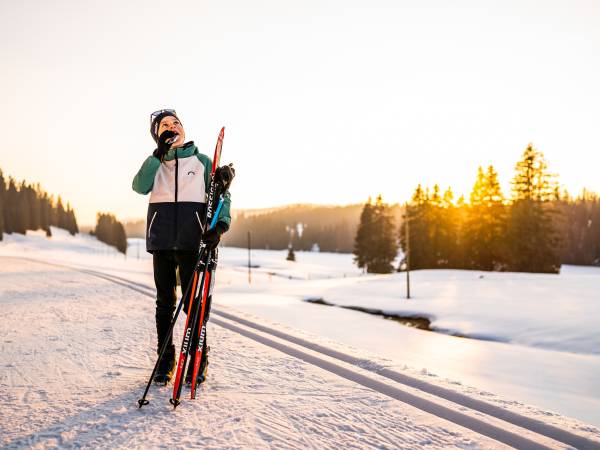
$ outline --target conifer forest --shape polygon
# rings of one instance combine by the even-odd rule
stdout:
[[[11,177],[6,181],[1,170],[0,173],[0,241],[5,233],[16,233],[25,234],[26,230],[44,230],[48,236],[52,236],[50,226],[54,226],[68,231],[73,235],[79,232],[74,211],[67,202],[66,208],[60,196],[55,199],[41,188],[39,184],[29,184],[25,181],[18,183]]]
[[[6,234],[14,233],[25,234],[27,230],[44,230],[48,238],[52,236],[51,226],[66,230],[72,235],[79,233],[79,229],[74,210],[68,202],[65,206],[61,197],[55,198],[43,190],[39,184],[28,183],[24,180],[19,183],[10,176],[7,181],[0,169],[0,242]],[[112,214],[104,213],[98,213],[95,229],[90,233],[96,236],[99,240],[117,248],[121,253],[126,253],[127,245],[127,237],[123,226]]]
[[[250,232],[252,248],[310,250],[354,253],[357,265],[372,273],[386,273],[402,269],[408,243],[410,247],[410,269],[427,269],[442,268],[557,273],[561,264],[600,265],[600,197],[586,190],[575,197],[560,187],[557,176],[550,171],[542,153],[529,143],[515,165],[510,192],[503,192],[494,166],[477,168],[470,196],[456,198],[451,188],[442,191],[438,185],[431,187],[417,186],[410,201],[404,205],[385,203],[380,195],[362,205],[336,206],[294,205],[255,214],[242,213],[235,217],[231,231],[224,236],[225,245],[247,247]]]

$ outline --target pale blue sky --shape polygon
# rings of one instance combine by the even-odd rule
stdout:
[[[417,183],[451,185],[457,193],[469,193],[478,165],[495,164],[507,191],[515,162],[529,141],[545,153],[551,167],[570,191],[577,192],[585,186],[600,192],[599,162],[600,144],[600,3],[595,1],[386,1],[112,1],[0,1],[0,98],[1,168],[9,175],[41,183],[49,192],[61,194],[75,206],[80,224],[93,223],[96,211],[114,211],[121,219],[145,216],[147,199],[131,191],[131,178],[154,147],[148,129],[149,112],[169,106],[178,110],[188,137],[211,156],[220,126],[227,126],[222,160],[235,163],[239,174],[232,189],[233,207],[252,208],[302,202],[321,203],[356,203],[381,192],[389,202],[407,200]]]

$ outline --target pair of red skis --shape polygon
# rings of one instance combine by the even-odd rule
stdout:
[[[198,284],[199,271],[195,271],[193,276],[192,287],[189,298],[189,303],[181,350],[178,361],[177,369],[173,385],[173,393],[170,403],[175,407],[179,406],[181,392],[183,383],[182,382],[186,368],[190,351],[190,345],[194,334],[198,334],[198,343],[195,354],[194,361],[190,361],[189,364],[193,364],[193,372],[191,382],[191,393],[190,398],[195,400],[197,384],[197,378],[202,355],[205,336],[206,325],[204,320],[206,311],[206,307],[211,288],[211,277],[214,266],[211,260],[211,256],[212,252],[206,252],[207,258],[200,263],[202,268],[202,275],[201,282]]]
[[[205,243],[201,241],[200,248],[193,275],[180,301],[169,329],[168,334],[172,332],[185,299],[189,297],[189,302],[184,334],[173,387],[173,395],[169,402],[176,408],[180,403],[180,398],[182,387],[182,380],[186,369],[192,335],[198,333],[198,344],[195,355],[191,384],[191,399],[195,398],[197,385],[196,381],[201,361],[206,329],[205,317],[207,313],[206,308],[208,300],[211,294],[212,274],[216,265],[216,252],[208,250]],[[214,154],[211,172],[211,178],[206,207],[206,214],[203,228],[207,230],[215,226],[224,199],[224,195],[229,185],[224,186],[215,179],[216,171],[219,165],[224,135],[224,126],[219,134]],[[146,397],[159,363],[166,348],[167,339],[165,339],[157,360],[143,395],[138,401],[139,408],[149,403]]]
[[[200,257],[200,266],[203,270],[200,284],[198,284],[199,273],[198,266],[194,273],[189,299],[189,303],[184,334],[173,387],[173,395],[170,402],[175,408],[179,405],[183,379],[193,334],[198,333],[198,343],[193,364],[193,372],[191,382],[191,399],[195,399],[198,372],[202,355],[206,326],[204,320],[211,283],[211,274],[214,267],[211,259],[212,251],[206,251],[206,245],[202,242],[200,252],[206,254],[205,258]],[[224,135],[224,126],[219,134],[215,150],[211,172],[211,180],[206,207],[206,218],[204,226],[207,230],[215,226],[223,199],[222,194],[217,193],[218,188],[215,179],[215,175],[220,159]],[[201,290],[200,305],[196,301]],[[215,211],[215,204],[219,196],[219,203]]]

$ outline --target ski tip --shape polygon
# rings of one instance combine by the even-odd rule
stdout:
[[[139,408],[140,408],[145,405],[147,405],[149,404],[149,400],[143,399],[139,399],[138,402]]]
[[[219,136],[220,139],[223,139],[224,135],[225,127],[223,126],[220,131]]]

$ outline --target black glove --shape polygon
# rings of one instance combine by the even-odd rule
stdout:
[[[219,245],[221,235],[227,230],[227,226],[222,222],[217,222],[214,227],[208,230],[203,234],[202,239],[206,245],[208,250],[211,250],[217,247],[218,243]]]
[[[157,158],[162,162],[166,154],[170,148],[173,142],[166,143],[176,136],[176,133],[170,130],[165,130],[160,136],[158,141],[157,148],[153,153],[153,156]]]
[[[231,164],[225,165],[216,169],[215,174],[215,180],[222,185],[224,189],[228,189],[232,181],[235,176],[235,170]]]

